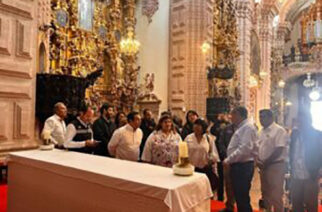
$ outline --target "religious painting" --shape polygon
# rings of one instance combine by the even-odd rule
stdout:
[[[79,27],[82,29],[89,31],[91,31],[93,27],[93,21],[95,4],[93,0],[78,0],[78,9]]]

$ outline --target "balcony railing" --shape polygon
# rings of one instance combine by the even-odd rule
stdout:
[[[287,66],[292,63],[299,62],[309,62],[310,60],[310,58],[311,54],[294,54],[296,53],[292,54],[292,53],[288,55],[284,55],[283,58],[283,63],[286,67]]]

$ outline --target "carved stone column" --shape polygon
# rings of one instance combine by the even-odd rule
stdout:
[[[268,5],[264,5],[261,15],[260,26],[259,36],[261,48],[262,71],[267,73],[267,77],[264,77],[262,86],[260,89],[260,96],[258,108],[269,108],[270,106],[271,84],[271,77],[270,79],[271,71],[271,60],[273,37],[273,20],[276,14],[271,8],[272,7]]]
[[[277,117],[277,121],[278,123],[283,125],[284,124],[284,120],[283,101],[284,97],[283,88],[278,87],[278,82],[282,79],[283,57],[283,52],[285,43],[285,39],[289,30],[288,25],[287,23],[283,23],[281,24],[280,24],[277,30],[276,34],[274,38],[274,46],[272,50],[271,74],[270,76],[271,82],[271,107],[274,111]]]
[[[237,12],[237,23],[239,35],[238,38],[239,49],[241,54],[237,63],[237,72],[239,77],[241,88],[241,92],[242,96],[241,105],[248,106],[250,99],[250,89],[248,85],[251,72],[250,68],[251,44],[251,39],[252,21],[253,14],[254,8],[254,4],[252,0],[237,0],[235,1]]]
[[[206,56],[202,54],[200,47],[204,41],[211,41],[212,39],[213,6],[214,0],[196,0],[192,1],[182,0],[179,0],[170,2],[170,53],[169,76],[169,108],[175,113],[181,116],[183,116],[186,110],[191,109],[197,110],[200,114],[204,116],[206,112],[207,87],[206,70],[207,65],[209,65]]]

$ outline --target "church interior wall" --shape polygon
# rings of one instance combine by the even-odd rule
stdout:
[[[285,45],[284,53],[285,55],[289,55],[291,52],[292,45],[293,46],[295,47],[297,45],[298,41],[301,37],[301,30],[300,19],[298,19],[294,24],[292,27],[292,30],[290,35],[290,39]]]
[[[141,44],[140,51],[139,51],[137,64],[141,67],[138,80],[140,85],[144,83],[144,78],[147,73],[153,73],[155,78],[154,91],[158,98],[162,100],[160,107],[160,112],[164,111],[168,109],[168,75],[169,53],[169,19],[170,1],[159,1],[159,8],[156,12],[152,17],[152,22],[149,23],[148,18],[142,14],[142,7],[143,1],[141,0],[137,2],[136,13],[136,17],[137,21],[136,26],[136,36]]]

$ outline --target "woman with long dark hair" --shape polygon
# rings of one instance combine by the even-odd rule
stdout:
[[[178,158],[178,143],[182,140],[180,136],[176,131],[173,124],[171,116],[167,115],[163,115],[160,119],[157,126],[155,131],[149,136],[146,142],[141,159],[146,162],[166,167],[171,167],[177,162]]]
[[[196,120],[200,117],[199,116],[197,112],[193,110],[189,110],[186,115],[186,122],[184,126],[183,125],[182,134],[181,132],[182,139],[185,139],[189,134],[193,133],[193,125],[195,121]]]

